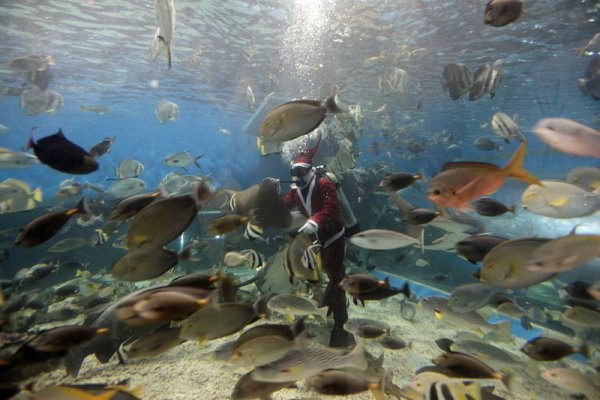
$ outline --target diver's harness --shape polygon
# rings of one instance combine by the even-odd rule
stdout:
[[[308,215],[312,215],[312,209],[311,202],[313,190],[318,178],[325,177],[334,184],[338,197],[338,201],[340,205],[340,215],[343,224],[342,229],[333,235],[323,244],[322,244],[316,232],[315,235],[318,239],[314,242],[314,246],[318,246],[322,249],[327,247],[337,240],[344,236],[346,226],[352,226],[357,223],[357,221],[349,205],[337,178],[333,173],[327,172],[325,164],[324,165],[314,167],[315,173],[309,184],[306,201],[305,200],[301,189],[297,189],[298,196]]]

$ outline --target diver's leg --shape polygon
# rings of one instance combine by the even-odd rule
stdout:
[[[329,346],[334,347],[347,347],[354,344],[353,335],[343,329],[344,324],[348,321],[346,293],[339,284],[345,275],[345,267],[343,261],[344,257],[345,243],[344,238],[340,238],[330,245],[324,250],[323,259],[329,281],[325,294],[325,304],[329,307],[328,314],[333,313],[334,325],[331,333]]]

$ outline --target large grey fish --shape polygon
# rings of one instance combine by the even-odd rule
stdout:
[[[486,94],[489,94],[491,98],[493,98],[501,80],[502,74],[500,68],[501,63],[504,61],[500,59],[491,64],[486,64],[482,66],[476,71],[473,84],[470,88],[469,100],[474,101],[480,98]]]
[[[5,148],[0,148],[0,168],[22,168],[29,167],[36,164],[40,163],[39,159],[35,156],[29,153],[25,152],[19,152],[11,151]]]
[[[229,204],[232,211],[240,215],[253,215],[252,223],[262,227],[288,228],[292,222],[292,216],[288,208],[279,195],[279,181],[272,178],[265,178],[260,183],[253,185],[242,191],[228,191],[230,198]]]
[[[449,307],[448,302],[448,298],[441,296],[427,296],[422,298],[421,303],[423,307],[433,312],[436,318],[453,326],[472,330],[477,332],[484,333],[492,331],[497,333],[498,337],[505,342],[509,342],[512,340],[511,333],[511,325],[510,321],[503,321],[496,323],[488,323],[480,314],[475,311],[467,312],[458,312]]]
[[[161,275],[171,268],[177,265],[180,260],[195,260],[191,253],[191,248],[185,248],[181,253],[165,248],[151,248],[144,246],[127,252],[122,258],[115,262],[112,268],[112,274],[115,278],[127,281],[133,281],[133,282],[155,278]]]
[[[450,63],[445,65],[442,74],[442,79],[441,84],[444,91],[448,90],[452,100],[456,100],[461,97],[464,93],[468,91],[472,84],[473,76],[467,66],[463,64]]]
[[[233,334],[240,331],[247,325],[254,322],[260,318],[261,311],[255,304],[243,302],[233,302],[231,303],[211,304],[204,308],[199,310],[191,315],[181,323],[181,337],[187,339],[198,339],[202,342],[219,338]]]
[[[453,289],[448,302],[449,307],[454,310],[460,312],[468,312],[476,310],[483,307],[490,302],[493,297],[497,294],[504,293],[504,291],[484,283],[470,283],[457,286]]]
[[[122,362],[131,359],[156,356],[186,341],[185,339],[180,338],[180,327],[164,327],[134,340],[129,340],[122,343],[117,351]]]
[[[257,146],[263,155],[269,154],[265,146],[273,142],[278,143],[286,142],[307,134],[314,130],[322,123],[325,118],[327,113],[343,113],[336,103],[337,92],[323,101],[313,100],[296,100],[279,105],[268,114],[263,121],[260,135],[257,139]]]
[[[27,115],[36,115],[42,113],[54,114],[61,108],[64,103],[63,97],[57,92],[50,90],[43,91],[36,86],[35,86],[30,89],[23,91],[21,95],[21,108],[25,111]]]
[[[194,195],[185,195],[172,197],[155,201],[138,213],[134,218],[127,232],[127,246],[131,249],[146,245],[153,247],[160,247],[172,241],[185,231],[196,215],[201,206],[213,196],[206,182],[201,180],[197,185]]]
[[[483,260],[480,275],[480,280],[488,284],[499,288],[510,289],[517,289],[529,287],[542,282],[554,276],[551,272],[544,272],[532,271],[527,268],[533,255],[537,248],[548,242],[551,239],[543,238],[533,238],[522,238],[505,241],[496,246],[486,254]]]

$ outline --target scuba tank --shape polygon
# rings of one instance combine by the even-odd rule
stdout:
[[[319,166],[315,167],[317,175],[326,177],[335,185],[339,203],[340,205],[340,215],[343,223],[346,229],[346,235],[353,234],[357,232],[353,232],[357,229],[358,222],[342,189],[339,180],[333,173],[326,171],[325,166]]]

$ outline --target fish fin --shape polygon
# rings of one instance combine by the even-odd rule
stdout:
[[[288,322],[291,323],[294,321],[294,315],[290,314],[286,314],[285,317]]]
[[[167,53],[168,65],[168,69],[170,70],[172,66],[172,56],[171,45],[170,43],[167,47]]]
[[[529,183],[534,184],[541,186],[545,186],[538,180],[538,178],[526,170],[523,165],[525,156],[527,149],[527,142],[523,142],[516,151],[511,158],[506,166],[501,170],[506,174],[511,177],[522,180]]]
[[[200,155],[194,158],[194,164],[200,169],[202,169],[199,163],[198,164],[198,160],[204,156],[203,154]]]
[[[337,89],[336,92],[327,98],[324,102],[326,112],[331,113],[343,113],[344,111],[338,106],[336,101],[337,97]]]
[[[43,195],[41,187],[37,187],[32,193],[33,193],[33,199],[37,202],[41,202],[43,197]]]
[[[578,86],[584,95],[588,95],[590,90],[590,80],[582,78],[579,78],[577,84],[578,82]]]
[[[207,340],[206,339],[206,335],[204,334],[202,334],[198,336],[198,341],[200,348],[204,348],[205,345]]]
[[[510,373],[505,373],[501,375],[501,380],[503,383],[509,390],[512,389],[512,381],[513,375]]]
[[[590,358],[590,354],[589,349],[586,343],[584,343],[576,349],[574,349],[584,357],[589,360]]]
[[[35,125],[31,130],[30,136],[24,148],[23,149],[25,152],[29,149],[33,147],[35,143],[34,140],[34,135],[35,131],[37,128]]]

